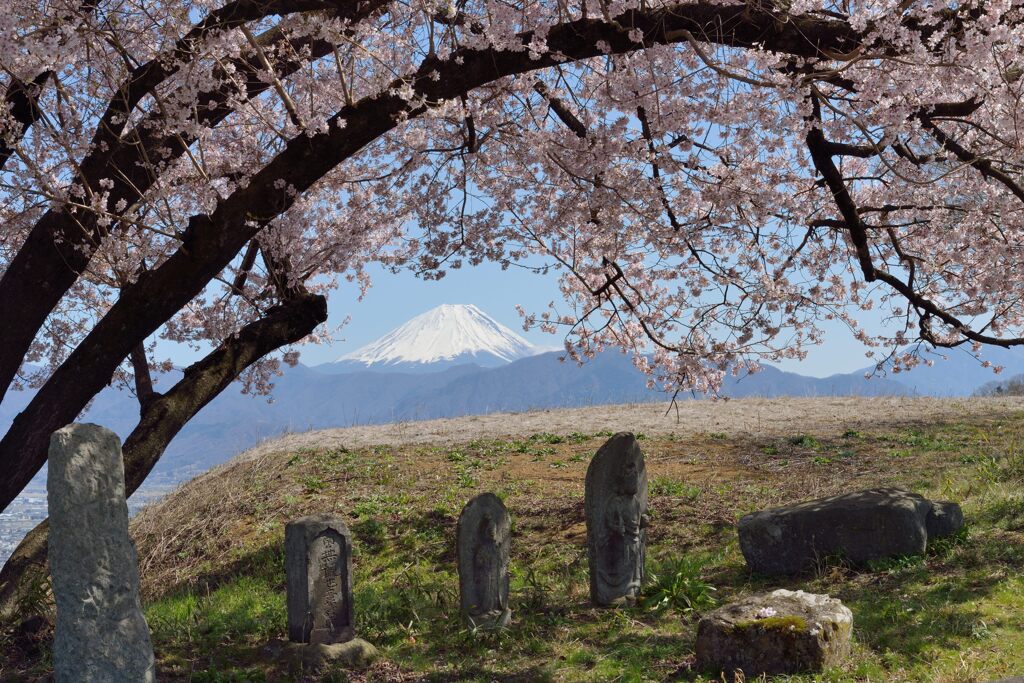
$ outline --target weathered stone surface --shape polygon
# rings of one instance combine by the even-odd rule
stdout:
[[[363,639],[354,638],[342,643],[326,644],[301,643],[291,642],[284,645],[283,649],[284,653],[296,667],[307,673],[312,672],[324,673],[331,669],[354,669],[366,667],[380,656],[377,648]]]
[[[589,464],[585,484],[585,507],[591,599],[594,604],[604,606],[634,602],[642,584],[644,573],[648,488],[644,458],[633,433],[621,432],[610,438],[598,451]]]
[[[457,549],[461,614],[470,627],[485,630],[504,628],[511,622],[511,611],[508,604],[509,587],[510,517],[502,501],[494,493],[483,493],[470,500],[460,514],[457,530]]]
[[[297,519],[286,525],[285,540],[288,626],[289,640],[300,643],[327,644],[349,641],[354,637],[351,558],[352,554],[351,534],[343,520],[336,515],[320,514]]]
[[[794,574],[805,571],[830,558],[835,558],[856,565],[887,557],[924,553],[929,536],[950,535],[964,525],[959,506],[953,503],[934,504],[920,495],[896,488],[878,488],[748,514],[739,521],[738,530],[741,549],[750,569],[768,575]]]
[[[852,614],[840,601],[828,596],[780,589],[721,607],[700,620],[696,644],[697,666],[699,670],[731,675],[739,668],[749,680],[754,676],[816,672],[837,664],[851,652]]]
[[[52,434],[49,451],[47,485],[50,522],[49,559],[57,612],[53,648],[55,680],[59,682],[89,683],[155,680],[155,664],[148,628],[140,606],[137,554],[128,534],[128,510],[125,497],[123,462],[120,441],[114,433],[96,424],[72,424]]]
[[[926,519],[926,527],[929,540],[950,536],[959,531],[964,525],[964,519],[961,507],[956,502],[934,501]]]

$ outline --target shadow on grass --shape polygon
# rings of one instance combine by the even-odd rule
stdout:
[[[880,574],[876,580],[866,585],[837,587],[844,602],[854,611],[856,636],[861,643],[880,654],[890,651],[904,657],[915,658],[931,648],[958,649],[966,638],[979,637],[985,626],[979,605],[1005,584],[1006,576],[1019,573],[1022,554],[1020,548],[1010,548],[994,534],[966,538],[939,556],[928,556],[925,560],[907,568]]]
[[[244,576],[278,584],[284,591],[285,584],[283,541],[262,546],[247,554],[239,556],[229,563],[221,565],[216,571],[202,572],[197,580],[189,582],[180,582],[169,586],[158,595],[146,598],[146,602],[156,602],[190,593],[209,593],[234,582],[240,577]]]
[[[454,672],[428,674],[417,680],[433,683],[449,683],[465,681],[474,681],[502,683],[531,683],[551,680],[551,674],[538,666],[529,667],[517,672],[502,672],[479,666],[469,666]]]

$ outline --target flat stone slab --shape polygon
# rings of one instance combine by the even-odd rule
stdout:
[[[379,657],[379,652],[375,646],[360,638],[354,638],[343,643],[325,644],[311,644],[290,642],[284,645],[284,652],[293,663],[304,670],[322,672],[326,669],[354,669],[365,668]]]
[[[918,494],[896,488],[877,488],[751,513],[740,519],[738,526],[740,546],[749,567],[756,572],[769,575],[798,574],[833,558],[854,565],[862,565],[873,560],[896,556],[923,554],[929,540],[955,534],[964,524],[962,511],[956,503],[931,501]]]
[[[699,621],[696,645],[697,669],[731,676],[739,668],[747,678],[763,675],[814,673],[839,663],[850,654],[853,618],[851,612],[838,600],[824,595],[782,589],[760,594],[724,606],[710,613]]]

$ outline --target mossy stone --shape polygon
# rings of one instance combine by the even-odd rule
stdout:
[[[809,628],[808,622],[803,618],[798,616],[790,615],[789,616],[773,617],[769,617],[761,619],[755,619],[739,622],[734,625],[734,629],[754,629],[788,631],[807,631]]]
[[[698,669],[712,673],[715,678],[722,672],[731,674],[739,668],[748,678],[763,675],[813,673],[837,664],[850,653],[852,630],[852,614],[839,600],[801,591],[777,590],[770,593],[759,594],[722,607],[704,617],[699,623],[696,647]]]

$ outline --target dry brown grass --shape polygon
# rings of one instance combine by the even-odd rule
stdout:
[[[301,432],[269,440],[242,454],[239,459],[252,458],[277,451],[292,451],[302,448],[357,448],[375,445],[433,444],[438,445],[461,443],[476,439],[526,435],[542,432],[564,434],[573,432],[630,431],[652,434],[685,436],[702,433],[724,433],[730,436],[769,437],[804,432],[815,433],[846,429],[885,428],[982,418],[1024,410],[1024,397],[958,399],[883,397],[879,398],[821,398],[737,399],[717,401],[679,401],[673,406],[667,403],[612,405],[507,413]]]

